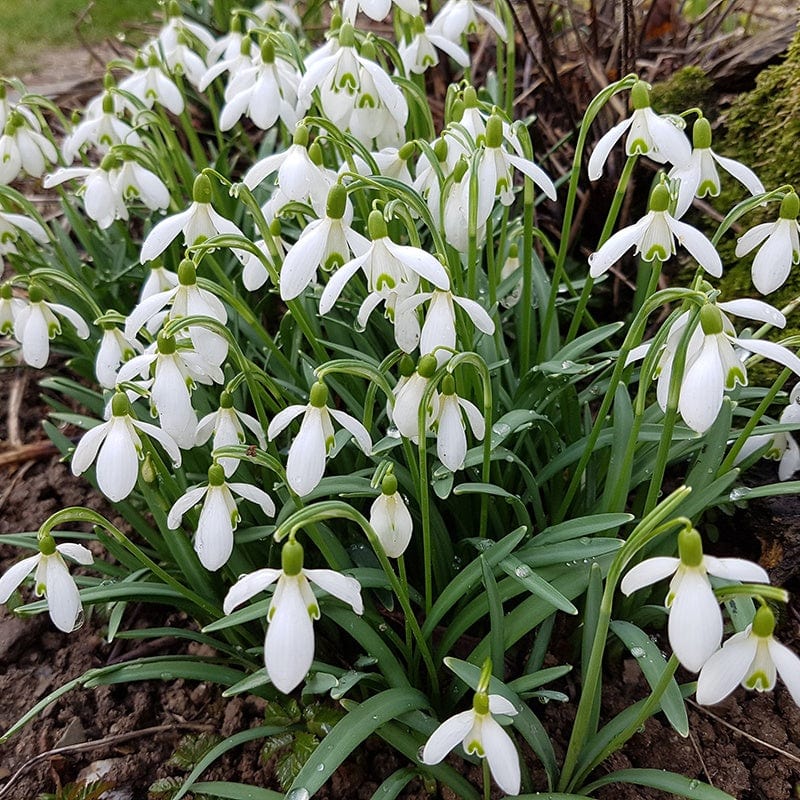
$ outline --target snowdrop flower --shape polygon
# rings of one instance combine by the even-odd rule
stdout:
[[[354,154],[354,161],[358,174],[368,177],[376,174],[395,179],[412,188],[413,182],[409,169],[408,162],[415,152],[416,146],[414,142],[407,142],[401,147],[386,147],[378,152],[369,153],[377,168],[377,173],[373,172],[372,167],[358,153]],[[349,169],[349,165],[343,163],[340,173]]]
[[[402,497],[398,491],[398,484],[397,479],[392,472],[388,472],[383,478],[381,486],[381,493],[375,500],[370,509],[370,525],[374,530],[387,556],[391,558],[398,558],[404,553],[410,542],[413,529],[413,522],[409,511]]]
[[[139,462],[144,457],[140,432],[159,442],[175,465],[179,466],[181,462],[181,452],[172,437],[155,425],[140,421],[133,416],[130,402],[124,392],[116,392],[111,401],[111,417],[85,433],[79,442],[72,456],[71,465],[72,473],[77,476],[86,471],[96,459],[96,478],[99,489],[113,502],[121,501],[133,491],[139,474]]]
[[[678,119],[673,122],[674,118],[661,116],[655,113],[650,106],[649,85],[639,79],[631,89],[631,100],[634,110],[631,116],[606,132],[597,143],[588,162],[588,173],[590,180],[596,180],[601,177],[605,163],[611,150],[628,130],[625,149],[628,156],[636,154],[646,155],[658,163],[669,162],[679,167],[687,165],[691,158],[691,146],[686,136],[677,126]]]
[[[310,107],[313,90],[318,89],[323,112],[340,130],[348,129],[366,145],[376,138],[381,145],[398,144],[408,116],[408,107],[403,93],[379,65],[357,53],[352,24],[345,22],[339,30],[338,49],[310,63],[306,62],[307,70],[298,87],[299,113]]]
[[[203,25],[186,19],[182,14],[179,3],[175,0],[170,0],[166,8],[166,23],[159,32],[156,40],[166,52],[173,49],[180,43],[182,38],[189,41],[196,40],[206,51],[215,45],[214,37]]]
[[[800,447],[793,436],[787,431],[777,433],[750,436],[742,447],[734,462],[735,466],[765,445],[770,444],[769,448],[763,457],[779,461],[778,474],[779,480],[785,481],[792,477],[800,468]],[[800,424],[800,382],[792,390],[790,394],[789,403],[782,413],[779,420],[780,424]]]
[[[788,648],[776,641],[773,635],[775,620],[773,613],[766,605],[762,605],[756,612],[753,622],[743,631],[734,635],[704,664],[698,679],[696,698],[698,703],[708,705],[720,702],[739,684],[750,690],[771,691],[774,687],[778,673],[796,704],[800,706],[800,658]]]
[[[478,31],[479,17],[488,24],[500,39],[505,42],[507,38],[507,33],[501,20],[489,9],[471,0],[447,0],[434,19],[430,29],[455,43],[459,42],[464,35]]]
[[[603,274],[631,248],[647,262],[657,259],[662,263],[676,253],[676,241],[687,249],[692,256],[707,272],[715,277],[722,277],[722,261],[713,244],[697,229],[676,219],[668,212],[670,193],[665,185],[657,185],[651,195],[648,213],[635,224],[622,229],[613,234],[596,252],[589,256],[590,274],[593,279]]]
[[[464,416],[466,418],[476,439],[482,440],[485,433],[485,421],[481,413],[473,403],[458,396],[455,392],[455,382],[452,375],[446,374],[442,380],[439,401],[439,412],[436,420],[437,436],[437,455],[444,466],[451,472],[455,472],[463,467],[467,450]]]
[[[64,140],[61,150],[65,163],[71,163],[86,144],[90,144],[104,154],[115,144],[126,143],[135,146],[141,146],[141,139],[128,123],[118,117],[115,111],[115,102],[114,95],[107,91],[102,98],[100,115],[86,117]]]
[[[708,195],[716,198],[720,193],[720,182],[717,164],[745,186],[752,196],[764,193],[764,186],[752,170],[735,160],[717,155],[711,148],[711,127],[707,118],[701,117],[693,125],[693,148],[690,160],[686,165],[676,165],[669,171],[668,178],[679,181],[675,216],[680,219],[689,208],[694,197],[704,197]]]
[[[184,343],[179,348],[177,340],[160,332],[155,344],[147,349],[144,353],[129,360],[121,368],[117,377],[118,385],[138,377],[142,378],[154,375],[149,389],[152,414],[158,416],[161,428],[173,438],[182,449],[191,449],[195,444],[197,419],[190,397],[196,383],[222,382],[223,376],[218,366],[209,363],[204,357]]]
[[[252,13],[259,19],[266,24],[275,26],[279,26],[282,18],[292,26],[296,28],[301,28],[302,22],[294,7],[294,2],[285,3],[274,0],[265,0],[253,8]]]
[[[51,535],[45,535],[38,538],[39,553],[24,559],[11,566],[0,579],[0,604],[7,602],[11,595],[28,575],[35,570],[35,596],[45,596],[51,620],[59,630],[69,633],[79,626],[82,610],[82,605],[77,587],[64,560],[64,556],[82,565],[92,565],[93,557],[88,548],[76,543],[62,543],[57,545]]]
[[[403,11],[414,18],[420,14],[420,7],[419,0],[344,0],[342,7],[342,18],[349,23],[355,23],[359,11],[361,11],[372,20],[377,21],[384,20],[389,14],[393,2]]]
[[[472,299],[453,295],[449,290],[436,289],[432,292],[419,293],[402,301],[396,309],[397,322],[395,329],[401,328],[402,334],[397,337],[397,344],[408,353],[406,346],[416,338],[419,342],[421,356],[435,352],[439,366],[445,363],[456,348],[455,305],[460,306],[480,332],[489,335],[494,334],[494,322],[482,306]],[[429,300],[430,302],[421,332],[416,315],[416,307]]]
[[[159,58],[155,50],[151,50],[146,61],[143,56],[137,54],[133,72],[119,83],[119,92],[126,92],[132,95],[147,109],[151,109],[156,102],[176,116],[183,112],[185,105],[183,96],[180,90],[172,80],[164,72]],[[125,104],[131,111],[135,119],[140,109],[127,102]]]
[[[280,295],[283,300],[291,300],[299,296],[312,281],[319,266],[329,270],[348,261],[351,254],[361,255],[368,249],[369,243],[365,238],[350,228],[353,212],[347,198],[347,190],[340,184],[335,184],[329,191],[325,217],[311,222],[303,230],[297,242],[289,249],[282,266],[280,276]]]
[[[407,374],[403,374],[394,389],[395,400],[390,412],[392,421],[400,434],[415,443],[425,436],[439,414],[439,394],[435,388],[430,395],[425,412],[425,429],[420,429],[420,411],[426,391],[437,368],[436,357],[429,355],[421,356],[415,370]],[[401,361],[401,371],[403,366]]]
[[[268,427],[267,436],[270,442],[285,429],[291,421],[302,414],[300,429],[289,449],[286,471],[286,479],[290,488],[300,496],[307,495],[318,485],[324,474],[326,460],[335,441],[331,417],[350,433],[365,454],[371,454],[372,446],[369,434],[362,424],[352,416],[342,411],[327,407],[328,389],[324,383],[318,382],[311,387],[308,405],[291,405],[277,414]]]
[[[411,40],[398,45],[398,51],[406,73],[423,74],[429,68],[439,63],[437,48],[443,51],[455,61],[462,69],[470,65],[470,56],[459,44],[437,32],[433,26],[426,26],[424,18],[416,15],[412,23],[413,33]]]
[[[519,271],[521,265],[520,263],[518,245],[513,242],[509,247],[508,255],[503,264],[500,276],[501,281],[505,281]],[[514,307],[519,301],[522,293],[522,277],[519,277],[510,292],[499,300],[501,305],[506,308]]]
[[[213,63],[217,59],[212,57],[210,49],[208,59],[212,64],[203,75],[198,87],[198,91],[204,92],[216,78],[227,72],[231,81],[242,72],[254,67],[255,46],[250,36],[240,36],[237,49],[220,61]],[[229,99],[229,94],[227,86],[224,94],[225,100]]]
[[[13,292],[13,286],[10,282],[6,282],[0,285],[0,335],[8,335],[13,334],[16,319],[19,313],[27,307],[27,302],[21,298],[14,297]]]
[[[781,202],[779,218],[776,222],[759,224],[749,230],[738,239],[735,253],[736,257],[742,257],[758,247],[752,266],[752,280],[757,290],[763,294],[771,293],[781,287],[787,279],[792,266],[800,262],[800,225],[797,218],[800,211],[800,199],[794,191],[789,191]]]
[[[106,389],[113,389],[117,381],[117,373],[121,364],[133,358],[137,353],[141,353],[143,348],[141,343],[133,337],[128,337],[115,326],[114,322],[101,322],[102,334],[95,361],[95,374],[101,386]]]
[[[294,128],[298,121],[297,102],[297,90],[300,77],[295,67],[283,58],[276,57],[275,48],[268,39],[262,46],[259,63],[246,69],[241,70],[233,76],[226,90],[226,103],[221,112],[219,122],[220,130],[230,130],[242,115],[246,116],[260,129],[269,129],[280,119],[289,129]]]
[[[486,126],[485,144],[481,151],[477,168],[478,198],[477,221],[479,226],[485,224],[494,206],[495,197],[499,196],[501,203],[507,206],[513,204],[513,167],[535,182],[553,202],[557,199],[556,189],[552,181],[541,168],[529,160],[507,152],[503,147],[503,120],[494,113],[489,119]]]
[[[260,288],[270,277],[270,273],[265,265],[264,258],[272,266],[274,271],[278,271],[276,264],[281,264],[289,248],[288,244],[281,238],[281,224],[279,220],[273,219],[269,226],[274,251],[269,247],[264,239],[255,240],[254,245],[263,254],[263,259],[254,253],[248,252],[241,276],[244,287],[249,291],[254,291]]]
[[[310,202],[315,209],[324,208],[330,190],[336,182],[336,173],[324,167],[322,163],[322,154],[317,143],[308,143],[308,127],[299,124],[295,130],[292,145],[284,151],[272,154],[260,160],[250,168],[243,178],[243,182],[251,191],[258,186],[270,175],[277,172],[277,183],[286,202]]]
[[[224,471],[220,464],[215,463],[208,469],[208,484],[191,488],[172,506],[167,518],[167,527],[173,531],[180,526],[184,513],[203,500],[194,540],[194,548],[203,566],[210,571],[216,571],[228,561],[233,550],[234,536],[240,517],[233,495],[238,495],[260,506],[267,516],[275,516],[275,506],[270,496],[257,487],[244,483],[226,483]]]
[[[28,234],[36,243],[45,244],[49,239],[47,232],[40,223],[26,216],[12,213],[0,212],[0,256],[18,253],[16,244],[22,234]]]
[[[268,624],[264,647],[265,665],[271,681],[280,692],[289,693],[302,681],[311,667],[315,648],[313,621],[320,618],[319,604],[309,582],[349,605],[356,614],[363,615],[363,603],[360,592],[360,585],[356,579],[328,569],[303,569],[303,547],[291,536],[283,546],[281,555],[282,569],[261,569],[244,576],[230,589],[223,603],[223,611],[228,615],[238,606],[277,581],[267,616]]]
[[[679,410],[684,420],[692,429],[702,433],[709,428],[717,417],[725,390],[733,389],[737,383],[747,385],[747,374],[743,359],[744,353],[737,354],[733,346],[767,357],[800,374],[800,358],[783,346],[767,340],[737,338],[732,325],[721,309],[740,315],[769,323],[781,328],[785,326],[785,319],[782,314],[767,304],[754,300],[738,300],[717,304],[706,304],[700,311],[700,345],[688,353],[680,389]]]
[[[223,304],[213,293],[197,286],[196,266],[190,259],[184,259],[178,267],[178,284],[174,287],[162,292],[155,294],[140,302],[127,319],[125,327],[125,335],[132,339],[146,323],[151,333],[155,332],[163,321],[160,311],[169,304],[170,308],[168,318],[172,320],[182,317],[195,316],[207,317],[225,325],[227,319],[227,313]],[[202,325],[194,325],[188,327],[188,334],[197,352],[201,353],[208,363],[218,366],[225,360],[228,352],[228,341],[224,336]]]
[[[179,233],[183,234],[184,246],[189,247],[219,234],[231,234],[243,237],[242,232],[234,223],[218,214],[211,205],[212,193],[211,181],[202,173],[194,180],[193,191],[193,201],[187,210],[168,217],[160,222],[149,232],[142,245],[140,256],[140,264],[154,259],[163,253]],[[238,259],[244,260],[243,254],[236,252]]]
[[[171,201],[169,191],[164,183],[157,175],[131,159],[124,159],[114,172],[112,179],[115,188],[126,204],[130,204],[138,200],[152,211],[166,209]]]
[[[246,52],[247,56],[251,54],[253,44],[251,38],[243,33],[243,27],[244,15],[235,9],[231,15],[230,31],[214,41],[208,49],[206,60],[208,64],[234,59],[245,52],[243,44],[247,39]],[[205,81],[197,88],[203,92],[211,81]]]
[[[88,339],[90,332],[88,326],[78,313],[66,305],[45,301],[42,290],[38,285],[34,284],[29,287],[28,295],[29,303],[18,311],[14,323],[14,337],[20,342],[24,361],[30,366],[36,368],[44,368],[49,356],[49,340],[61,332],[61,324],[55,314],[65,317],[74,327],[77,336],[82,339]]]
[[[160,260],[155,260],[150,263],[150,271],[142,286],[140,297],[140,303],[155,294],[165,291],[178,285],[178,277],[176,273],[164,267]]]
[[[233,404],[233,398],[229,392],[223,391],[220,397],[218,410],[203,417],[198,424],[195,434],[195,442],[197,446],[203,445],[213,434],[212,445],[212,450],[232,445],[244,444],[246,440],[245,427],[255,436],[261,449],[266,449],[266,441],[264,432],[259,421],[252,416],[235,408]],[[239,463],[239,459],[232,457],[224,457],[216,460],[223,469],[226,478],[232,476]]]
[[[518,712],[514,704],[500,695],[488,694],[484,686],[479,685],[479,689],[474,695],[472,708],[449,718],[436,729],[425,744],[421,757],[422,762],[429,765],[439,764],[448,753],[460,744],[466,753],[487,759],[492,777],[503,792],[508,795],[519,795],[521,779],[519,756],[513,740],[495,719],[494,715],[515,716]]]
[[[32,126],[25,115],[16,110],[10,114],[0,141],[0,184],[8,185],[23,173],[37,178],[41,177],[49,165],[58,161],[58,153],[52,142]]]
[[[699,671],[713,653],[718,650],[722,638],[723,624],[720,608],[708,578],[708,574],[725,579],[749,582],[770,583],[766,570],[751,562],[734,558],[717,558],[703,554],[700,534],[694,529],[683,529],[678,536],[679,557],[657,557],[648,559],[633,567],[625,576],[619,586],[626,596],[673,574],[665,604],[669,610],[668,634],[671,647],[682,665],[693,672]]]
[[[333,307],[348,281],[361,269],[365,274],[368,292],[387,301],[391,296],[410,297],[418,287],[421,277],[440,289],[446,290],[450,288],[450,281],[445,269],[436,257],[419,248],[394,244],[389,236],[387,226],[382,212],[375,210],[370,213],[368,220],[368,229],[371,240],[364,252],[339,267],[329,280],[320,299],[320,314],[326,314]]]
[[[108,154],[97,168],[79,167],[60,168],[44,179],[43,186],[47,189],[73,179],[83,179],[83,185],[79,188],[77,193],[83,196],[86,215],[95,221],[101,229],[109,228],[117,219],[128,220],[129,214],[124,199],[115,182],[114,175],[119,163],[115,156]]]

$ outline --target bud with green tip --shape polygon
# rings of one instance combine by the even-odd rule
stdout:
[[[382,482],[380,495],[376,498],[371,507],[369,521],[377,536],[386,555],[391,558],[398,558],[404,553],[410,543],[413,530],[413,520],[404,500],[398,489],[398,480],[392,472],[387,472]]]

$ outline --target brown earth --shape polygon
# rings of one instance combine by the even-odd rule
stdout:
[[[186,774],[167,764],[182,736],[207,731],[225,736],[262,724],[263,700],[249,697],[223,699],[216,685],[179,680],[73,690],[55,702],[0,749],[0,800],[30,800],[75,780],[88,765],[107,770],[105,777],[118,791],[117,800],[146,800],[148,787],[159,778]],[[640,734],[602,767],[603,772],[635,766],[671,770],[709,782],[742,800],[787,800],[800,794],[800,712],[780,683],[775,693],[758,696],[739,691],[714,710],[690,707],[691,733],[687,740],[677,736],[660,716],[650,720]],[[106,620],[101,609],[95,609],[79,632],[67,636],[53,628],[46,615],[24,621],[1,608],[0,617],[0,731],[8,728],[38,699],[91,668],[148,655],[198,652],[168,638],[147,642],[104,640]],[[0,534],[36,529],[49,514],[68,505],[88,505],[114,518],[113,509],[49,450],[40,423],[44,410],[38,396],[37,374],[6,371],[0,384],[1,460],[18,459],[0,468]],[[376,739],[370,739],[335,775],[317,797],[341,800],[372,797],[381,780],[406,762]],[[782,509],[775,502],[749,507],[737,529],[746,537],[754,527],[761,533],[765,565],[774,566],[775,547],[797,548],[797,516],[781,517]],[[230,780],[279,789],[271,765],[259,763],[260,742],[252,742],[233,751],[205,773],[203,780]],[[635,661],[630,659],[607,666],[604,715],[614,714],[647,693]],[[562,758],[574,711],[574,704],[550,703],[537,709]],[[154,606],[135,606],[126,611],[127,626],[190,625],[182,615]],[[607,800],[664,800],[666,794],[630,786],[612,786],[598,794]],[[798,651],[800,642],[796,604],[782,624],[781,638]],[[19,551],[0,542],[0,573],[19,558]],[[795,584],[798,567],[795,550],[778,564]],[[413,781],[401,797],[415,800],[429,796],[419,781]],[[452,757],[476,785],[480,785],[480,771]],[[568,681],[558,688],[574,697],[576,687]],[[75,746],[57,755],[49,750]],[[441,797],[453,800],[452,794],[442,790]]]

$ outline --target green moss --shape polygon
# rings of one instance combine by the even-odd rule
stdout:
[[[709,112],[713,106],[710,101],[713,91],[713,82],[701,68],[694,66],[686,66],[674,73],[668,80],[654,85],[651,94],[651,102],[653,109],[659,113],[680,113],[690,108],[697,107],[702,108],[708,117],[713,119]]]

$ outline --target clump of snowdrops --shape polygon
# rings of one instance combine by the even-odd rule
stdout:
[[[778,675],[800,703],[800,659],[773,637],[786,595],[756,563],[704,554],[703,517],[714,508],[721,548],[728,537],[725,515],[749,493],[740,473],[761,456],[779,457],[782,482],[800,467],[795,440],[800,398],[782,387],[800,368],[791,340],[777,341],[787,318],[761,298],[722,298],[715,284],[725,270],[715,245],[765,204],[778,218],[741,234],[735,255],[753,252],[754,295],[777,290],[798,260],[798,196],[788,185],[767,191],[749,168],[714,152],[711,126],[698,108],[663,117],[651,110],[647,83],[629,75],[593,99],[576,134],[573,170],[557,178],[538,165],[527,121],[513,119],[515,56],[507,7],[449,0],[428,21],[418,1],[344,0],[320,42],[305,35],[302,22],[321,12],[268,1],[250,10],[216,3],[214,18],[168,4],[162,30],[129,62],[112,62],[102,93],[74,120],[12,80],[2,85],[0,250],[14,271],[0,288],[0,321],[6,365],[34,368],[67,364],[42,381],[54,410],[44,427],[72,465],[110,499],[128,524],[124,531],[90,509],[68,508],[51,515],[37,532],[3,537],[32,552],[0,576],[0,602],[15,598],[17,614],[44,612],[66,633],[80,626],[85,607],[101,607],[110,639],[165,636],[165,629],[125,629],[132,601],[174,606],[197,623],[174,634],[212,647],[217,656],[157,656],[92,670],[36,703],[5,739],[65,691],[107,683],[178,677],[219,683],[225,696],[254,692],[274,704],[287,693],[341,703],[346,712],[295,772],[288,797],[311,797],[360,743],[376,733],[409,764],[386,778],[377,794],[394,797],[416,776],[446,785],[461,798],[488,797],[492,779],[506,795],[556,791],[559,798],[592,796],[603,785],[624,780],[696,799],[729,796],[690,777],[645,768],[598,775],[596,768],[659,711],[683,737],[689,733],[684,697],[713,705],[741,684],[771,691]],[[652,691],[647,698],[601,724],[604,652],[615,638],[635,657]],[[581,175],[599,180],[611,160],[622,167],[611,204],[586,212],[606,222],[588,262],[569,243]],[[595,285],[626,265],[629,250],[638,260],[635,300],[622,321],[597,320]],[[437,131],[425,91],[425,71],[442,57],[454,61],[465,77],[447,90],[443,127]],[[718,196],[720,179],[741,184],[746,197],[715,226],[695,227],[694,197]],[[617,225],[628,184],[644,158],[657,167],[647,207],[632,226]],[[562,762],[538,714],[548,700],[577,703],[574,727]],[[492,29],[498,66],[488,87],[471,84],[469,52],[475,30]],[[60,192],[64,215],[47,222],[12,184],[25,174]],[[299,723],[273,714],[265,725],[225,739],[202,761],[205,765],[245,740],[281,735]],[[631,113],[587,148],[596,117],[614,95],[630,101]],[[784,367],[770,387],[749,386],[747,366],[764,357]],[[182,787],[225,797],[245,796],[235,782],[202,784],[196,769]],[[575,631],[569,663],[545,666],[552,638]],[[662,266],[676,258],[693,278],[659,289]],[[666,623],[671,655],[665,656],[644,628]],[[483,786],[473,784],[451,752],[483,767]],[[574,668],[577,697],[546,687]],[[392,15],[396,40],[378,36],[368,22]],[[560,236],[537,226],[541,208],[562,221]],[[797,491],[793,482],[752,490],[751,496]],[[40,601],[19,605],[29,573]],[[75,445],[59,422],[85,430]],[[698,682],[676,683],[679,664]]]

